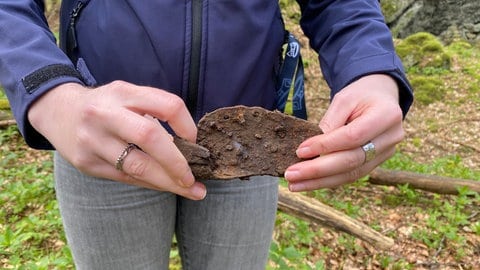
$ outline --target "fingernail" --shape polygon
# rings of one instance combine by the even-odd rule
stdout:
[[[285,180],[286,179],[288,181],[294,181],[300,178],[301,176],[299,171],[293,170],[289,170],[284,173]]]
[[[288,187],[291,192],[299,192],[304,190],[304,185],[300,183],[297,183],[293,184],[289,184]]]
[[[309,156],[311,152],[311,148],[309,147],[303,147],[301,148],[300,148],[296,150],[296,154],[298,157]]]
[[[192,195],[199,200],[201,200],[205,198],[207,193],[207,191],[205,187],[198,185],[194,185],[192,188]]]

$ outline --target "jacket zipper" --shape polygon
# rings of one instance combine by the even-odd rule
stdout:
[[[69,56],[76,49],[78,45],[76,35],[76,30],[75,28],[76,22],[82,10],[86,4],[82,1],[78,1],[76,5],[70,14],[70,18],[68,31],[67,40],[67,52]]]
[[[197,104],[199,83],[200,71],[201,58],[202,36],[202,24],[203,0],[192,0],[192,7],[191,46],[191,50],[189,74],[188,86],[187,99],[187,106],[192,116],[196,119]]]

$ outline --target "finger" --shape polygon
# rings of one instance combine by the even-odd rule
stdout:
[[[126,110],[118,117],[107,116],[107,120],[110,124],[107,128],[113,136],[120,136],[120,141],[135,143],[155,161],[150,164],[146,165],[149,160],[143,160],[140,164],[136,164],[129,173],[136,178],[147,179],[149,178],[139,176],[142,171],[151,167],[157,166],[162,168],[169,178],[176,180],[182,187],[187,187],[193,184],[195,180],[190,168],[185,158],[175,145],[170,134],[158,123],[130,111]],[[112,156],[104,158],[112,161]],[[138,158],[146,159],[145,155]],[[147,166],[147,168],[140,167],[140,165]],[[117,149],[122,147],[117,146]]]
[[[325,113],[321,120],[319,124],[320,129],[325,133],[328,133],[346,124],[349,118],[352,111],[354,111],[355,105],[352,99],[345,99],[343,96],[346,91],[342,91],[334,96],[332,102]]]
[[[86,109],[82,118],[88,119],[92,119],[89,124],[98,126],[95,130],[101,130],[102,132],[99,137],[112,138],[116,138],[122,142],[129,142],[134,143],[139,146],[158,162],[162,168],[164,168],[169,177],[178,181],[181,186],[188,186],[194,183],[194,178],[184,157],[173,143],[171,135],[157,122],[137,113],[130,108],[123,107],[114,102],[114,105],[108,104],[94,104]],[[102,151],[99,155],[106,160],[112,160],[111,152]],[[79,133],[78,137],[88,137],[90,131],[86,130],[83,135]],[[113,142],[105,141],[104,143],[109,144]],[[120,92],[125,95],[126,90]],[[117,148],[125,147],[126,143],[122,146]],[[158,89],[157,92],[162,92]]]
[[[129,184],[133,184],[147,188],[153,189],[157,189],[159,188],[145,181],[145,183],[139,179],[135,179],[131,177],[125,177],[126,175],[123,171],[116,169],[116,163],[125,150],[125,146],[123,143],[110,139],[107,141],[101,139],[107,136],[98,136],[97,140],[92,140],[88,145],[88,149],[84,148],[85,151],[77,154],[73,160],[69,160],[69,162],[82,172],[89,175],[97,177],[119,181]],[[114,151],[117,155],[117,158],[114,158]],[[98,152],[91,151],[96,148]]]
[[[364,144],[389,129],[396,125],[401,125],[401,113],[400,109],[393,113],[385,114],[383,110],[371,108],[368,112],[357,118],[348,124],[340,127],[328,133],[320,135],[310,138],[305,141],[298,147],[297,152],[298,157],[305,159],[314,157],[319,155],[355,148]],[[383,117],[379,119],[379,115]]]
[[[96,167],[96,170],[98,170],[97,176],[102,178],[115,180],[123,183],[142,187],[154,190],[171,192],[192,200],[201,200],[205,198],[206,194],[206,188],[203,183],[197,182],[187,188],[180,187],[176,183],[170,182],[165,181],[166,178],[162,178],[159,176],[157,176],[156,181],[145,181],[141,179],[135,178],[122,171],[117,170],[110,164],[106,163],[102,163],[102,165]]]
[[[109,179],[118,180],[125,183],[152,189],[172,192],[188,198],[196,200],[203,199],[206,194],[206,187],[201,183],[196,182],[187,186],[180,186],[177,181],[171,179],[167,172],[152,158],[144,152],[136,148],[134,148],[126,154],[123,153],[127,147],[120,142],[110,143],[111,148],[116,148],[116,151],[104,147],[105,152],[114,153],[109,160],[103,160],[96,165],[92,170],[97,176]],[[116,164],[121,157],[122,165],[120,170],[116,168]]]
[[[311,160],[304,161],[293,165],[288,168],[285,173],[285,177],[288,181],[293,182],[325,177],[344,173],[355,169],[363,165],[366,159],[366,155],[364,151],[361,147],[355,147],[355,148],[323,155]],[[396,144],[403,139],[404,135],[403,128],[395,126],[371,141],[375,147],[375,151],[376,155],[380,155],[381,153],[395,148]]]
[[[357,149],[335,152],[324,156],[320,156],[314,159],[309,160],[297,163],[288,168],[285,173],[285,179],[290,182],[296,182],[325,177],[342,173],[352,170],[362,165],[365,155],[361,148],[355,148]]]
[[[136,94],[128,99],[129,108],[131,108],[135,111],[149,114],[152,116],[157,118],[162,121],[167,122],[177,135],[190,141],[195,142],[196,138],[196,126],[183,100],[178,96],[168,92],[154,88],[142,86],[131,86],[140,88],[135,90]]]
[[[135,149],[124,158],[123,163],[122,170],[116,170],[124,174],[123,175],[122,180],[127,181],[131,181],[132,184],[137,185],[147,184],[147,186],[153,186],[155,190],[168,191],[190,199],[197,200],[203,199],[206,195],[206,188],[201,182],[194,182],[191,184],[180,186],[175,179],[171,179],[166,171],[153,159],[147,154],[139,149]]]
[[[327,156],[320,157],[316,159],[295,164],[285,172],[285,179],[290,183],[306,181],[312,179],[328,178],[337,175],[341,175],[356,170],[364,165],[365,157],[364,151],[360,148],[348,151],[336,152]],[[396,147],[389,147],[383,151],[389,153]],[[376,155],[379,156],[383,156],[383,153]],[[375,158],[374,160],[380,161],[379,159]],[[367,163],[373,162],[371,160]]]
[[[389,151],[385,151],[373,160],[353,170],[340,174],[338,174],[321,178],[313,179],[297,182],[293,182],[288,185],[290,191],[295,192],[314,190],[324,188],[334,188],[346,184],[351,183],[362,177],[366,175],[375,168],[379,164],[385,160],[393,154],[395,150],[393,148]]]

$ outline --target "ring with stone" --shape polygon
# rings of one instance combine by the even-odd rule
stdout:
[[[371,141],[361,147],[364,152],[365,156],[364,161],[364,163],[366,163],[374,159],[375,157],[376,151],[375,146]]]

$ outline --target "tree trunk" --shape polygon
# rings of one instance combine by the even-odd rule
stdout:
[[[394,240],[383,235],[364,224],[351,218],[343,213],[336,210],[312,198],[296,193],[291,192],[287,189],[283,187],[280,187],[279,192],[279,199],[278,206],[281,211],[296,217],[348,233],[365,241],[379,249],[388,249],[394,245]]]
[[[1,120],[0,123],[0,128],[4,128],[12,125],[16,125],[16,121],[14,120]]]
[[[378,168],[373,171],[370,174],[369,182],[373,184],[394,186],[408,184],[411,188],[420,189],[440,194],[458,194],[458,187],[467,187],[473,191],[480,193],[480,181],[460,179],[414,173],[412,172],[387,170]]]

